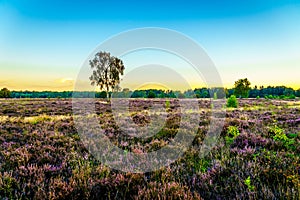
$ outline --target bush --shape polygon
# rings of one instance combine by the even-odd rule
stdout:
[[[255,187],[252,185],[251,184],[251,180],[249,175],[247,178],[247,179],[244,180],[245,185],[247,186],[248,190],[253,191],[254,191]]]
[[[270,128],[270,132],[274,135],[272,137],[274,141],[278,141],[283,143],[286,148],[289,149],[295,150],[296,147],[294,145],[295,141],[292,136],[292,138],[290,138],[284,133],[284,129],[280,128],[277,126]],[[293,137],[293,134],[292,135]]]
[[[238,128],[235,126],[229,126],[227,129],[227,135],[230,137],[237,138],[235,137],[239,136],[240,133]]]
[[[235,95],[231,95],[227,101],[227,107],[237,108],[238,106],[238,102]]]
[[[287,99],[295,99],[297,97],[293,94],[292,94],[288,96],[287,95]]]
[[[165,103],[166,109],[169,109],[170,107],[170,101],[168,100],[167,99]]]
[[[227,144],[231,145],[234,141],[240,134],[239,129],[235,126],[229,126],[227,129],[227,135],[225,137],[226,144]]]

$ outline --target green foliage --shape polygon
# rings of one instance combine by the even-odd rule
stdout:
[[[234,90],[234,94],[240,98],[248,98],[250,89],[251,89],[250,87],[251,83],[249,82],[247,78],[243,79],[239,79],[239,80],[235,82],[234,87],[235,85]]]
[[[211,164],[211,160],[203,159],[202,158],[199,162],[199,166],[198,171],[201,171],[202,173],[206,172],[208,168]]]
[[[150,90],[147,96],[147,98],[155,98],[156,96],[155,92],[151,90]]]
[[[295,95],[296,97],[300,97],[300,89],[299,89],[295,91]]]
[[[247,179],[244,180],[244,182],[247,187],[249,191],[254,191],[255,187],[252,185],[251,184],[251,179],[249,175],[247,178]]]
[[[250,90],[249,95],[250,98],[254,98],[258,96],[263,97],[267,99],[286,99],[290,97],[292,98],[298,94],[297,91],[296,91],[291,88],[283,86],[278,86],[274,87],[272,86],[264,87],[262,86],[258,89],[256,85],[254,88]]]
[[[238,106],[238,102],[235,95],[231,95],[229,99],[228,97],[227,103],[227,107],[237,108]]]
[[[11,91],[10,96],[12,98],[55,98],[59,97],[64,98],[72,98],[74,93],[76,98],[93,98],[94,96],[97,98],[106,98],[106,92],[104,91],[101,92],[79,91],[74,92],[70,91],[56,92],[58,91],[44,91],[40,92],[34,91]],[[296,97],[300,97],[300,90],[295,91],[291,88],[287,89],[294,91],[289,93],[285,92],[286,95],[283,94],[287,87],[283,86],[278,86],[274,87],[268,86],[267,88],[261,87],[260,89],[254,88],[249,91],[249,98],[270,98],[270,94],[275,99],[295,99]],[[118,91],[114,92],[114,98],[147,98],[147,94],[151,90],[155,93],[157,98],[174,98],[178,97],[179,91],[165,90],[152,89],[147,90],[140,90],[130,91],[128,87],[122,90],[124,91]],[[226,97],[228,98],[234,94],[234,89],[212,88],[213,89],[205,88],[197,88],[194,90],[190,90],[184,91],[182,97],[185,96],[185,98],[211,98],[210,94],[214,95],[215,91],[217,94],[218,99]]]
[[[227,133],[225,137],[226,143],[226,144],[230,144],[229,145],[233,143],[236,138],[240,135],[240,133],[237,127],[235,126],[229,126],[227,129]]]
[[[297,97],[293,94],[291,94],[287,96],[286,95],[285,99],[295,99]]]
[[[276,142],[277,141],[287,142],[289,139],[286,135],[285,133],[278,133],[274,135],[273,138]]]
[[[226,136],[225,135],[225,140],[227,145],[231,145],[234,141],[234,138]]]
[[[95,97],[98,98],[106,98],[107,96],[107,95],[106,91],[102,91],[100,92],[95,94]]]
[[[229,126],[227,130],[227,134],[230,138],[231,137],[235,138],[240,135],[240,133],[237,127],[235,126]]]
[[[293,96],[291,95],[296,96],[293,94],[295,94],[294,90],[291,88],[286,88],[283,93],[283,95],[288,96]]]
[[[34,91],[12,91],[11,93],[11,97],[14,98],[55,98],[59,97],[64,98],[72,98],[72,96],[73,92],[71,91],[55,92],[57,91],[44,91],[40,92]],[[75,92],[79,95],[76,95],[80,97],[82,96],[84,97],[88,95],[89,94],[89,97],[93,97],[93,93],[90,92],[90,95],[88,92]],[[96,94],[97,96],[97,93]]]
[[[294,137],[295,139],[295,135],[291,134],[290,138],[285,134],[284,129],[281,128],[275,125],[275,127],[270,128],[270,132],[274,134],[273,135],[272,137],[274,141],[277,141],[282,142],[287,149],[294,150],[297,148],[294,146],[295,142]]]
[[[187,162],[188,166],[192,168],[197,172],[203,172],[201,173],[207,172],[208,167],[212,166],[211,165],[211,159],[210,159],[207,157],[199,157],[199,152],[195,151],[189,151],[191,152],[186,152],[185,157],[185,161]]]
[[[270,132],[271,132],[273,136],[271,137],[276,141],[287,142],[289,139],[284,132],[284,129],[281,128],[276,125],[275,126],[270,128]]]
[[[218,99],[217,93],[215,91],[214,93],[214,98],[215,100]]]
[[[298,134],[296,133],[291,133],[286,136],[291,139],[299,137],[298,136]]]
[[[165,103],[166,109],[169,109],[170,107],[170,101],[168,100],[167,99]]]
[[[209,89],[207,88],[196,88],[194,91],[195,94],[197,98],[209,98],[210,97],[209,93]]]
[[[146,98],[147,97],[146,92],[147,91],[141,90],[136,90],[132,92],[131,97],[132,98]]]
[[[0,90],[0,98],[10,98],[11,96],[11,92],[6,88],[4,88]]]

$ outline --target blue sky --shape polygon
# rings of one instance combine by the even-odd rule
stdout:
[[[207,52],[214,62],[226,87],[231,87],[236,79],[248,77],[253,85],[285,85],[300,88],[299,70],[300,60],[300,1],[280,0],[248,1],[149,1],[47,1],[29,0],[25,1],[7,0],[0,0],[0,87],[7,87],[11,89],[48,90],[72,90],[74,81],[82,64],[89,55],[101,42],[114,35],[130,29],[146,27],[159,27],[172,29],[180,32],[190,37],[200,44]],[[134,59],[138,59],[149,62],[139,53],[137,57],[129,56],[123,59],[130,69]],[[157,55],[157,59],[162,57]]]

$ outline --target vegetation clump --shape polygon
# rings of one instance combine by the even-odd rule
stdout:
[[[226,134],[225,139],[227,144],[232,144],[235,139],[240,135],[240,133],[237,127],[235,126],[229,126],[227,129],[227,136]]]
[[[0,98],[10,98],[11,97],[11,93],[10,90],[6,89],[8,88],[4,88],[0,90]]]
[[[227,107],[232,108],[237,108],[238,107],[238,103],[237,99],[235,95],[231,95],[227,100]]]

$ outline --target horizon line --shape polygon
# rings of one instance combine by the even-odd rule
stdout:
[[[129,91],[146,91],[150,90],[173,91],[184,91],[200,89],[207,88],[207,89],[216,88],[223,88],[228,90],[233,89],[235,88],[233,87],[208,87],[202,86],[204,87],[194,87],[193,89],[189,88],[190,89],[169,89],[155,88],[139,89],[133,90],[129,88],[122,88],[122,90],[117,92],[121,92],[125,89],[129,89]],[[47,90],[42,90],[18,89],[9,89],[9,87],[7,87],[3,86],[5,87],[0,87],[0,90],[4,88],[6,88],[12,92],[103,92],[101,91],[92,91],[84,90],[80,91],[72,90],[51,90],[45,89]],[[255,86],[257,86],[257,89],[260,89],[261,86],[263,86],[263,88],[274,87],[280,87],[291,88],[296,91],[299,90],[300,90],[300,86],[298,87],[294,87],[283,85],[270,85],[266,86],[262,85],[255,85],[254,87],[251,87],[251,89],[254,89]]]

